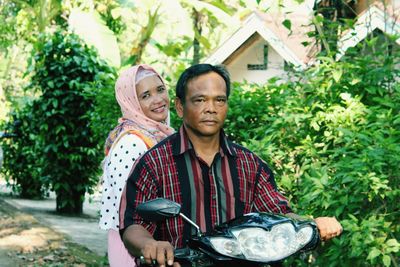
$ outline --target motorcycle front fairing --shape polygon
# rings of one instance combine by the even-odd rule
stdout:
[[[257,265],[277,263],[290,256],[301,252],[311,250],[317,246],[320,240],[317,228],[313,221],[300,221],[281,215],[269,213],[249,213],[217,226],[210,234],[206,234],[200,237],[194,237],[189,240],[188,247],[199,250],[206,254],[216,262],[224,262],[228,264],[233,260],[242,262],[243,264],[250,263]]]

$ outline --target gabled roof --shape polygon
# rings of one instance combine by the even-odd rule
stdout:
[[[297,14],[265,13],[253,11],[243,23],[241,27],[208,57],[205,61],[212,64],[220,64],[225,62],[251,37],[257,34],[267,41],[270,46],[281,55],[283,59],[297,67],[304,68],[313,57],[313,53],[315,53],[315,47],[314,42],[311,38],[307,37],[307,32],[311,31],[310,20],[307,15],[302,16]],[[286,19],[291,21],[291,32],[281,23]],[[308,42],[311,44],[306,47],[301,42]]]
[[[375,30],[378,29],[385,33],[399,37],[395,42],[400,45],[400,10],[391,9],[389,5],[385,7],[379,3],[375,3],[358,15],[356,24],[353,29],[348,30],[343,33],[338,42],[338,54],[335,56],[338,61],[346,52],[348,48],[356,46],[358,43],[364,39],[371,33]]]

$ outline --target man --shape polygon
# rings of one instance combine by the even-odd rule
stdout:
[[[229,141],[224,134],[222,128],[228,109],[228,99],[230,91],[230,78],[224,67],[200,64],[191,67],[183,72],[177,83],[175,104],[177,113],[184,121],[178,132],[169,137],[151,149],[139,160],[127,183],[121,202],[120,216],[121,232],[125,245],[133,256],[143,256],[147,264],[156,261],[161,266],[169,265],[180,266],[173,262],[173,248],[184,247],[184,242],[192,233],[191,226],[183,222],[181,218],[172,218],[158,225],[143,221],[134,211],[139,203],[159,197],[170,199],[181,204],[183,213],[199,225],[202,231],[209,231],[216,225],[240,215],[254,211],[267,211],[277,213],[296,215],[292,214],[286,198],[278,192],[272,172],[265,163],[250,151]],[[324,217],[315,219],[322,238],[326,240],[338,235],[342,232],[342,228],[335,218]]]

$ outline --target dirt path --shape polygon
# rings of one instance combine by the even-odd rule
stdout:
[[[73,242],[66,236],[48,227],[43,225],[28,213],[23,212],[5,202],[0,195],[0,267],[29,266],[75,266],[79,267],[88,266],[108,266],[106,257],[101,257],[84,247]]]

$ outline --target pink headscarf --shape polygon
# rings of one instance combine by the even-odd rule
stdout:
[[[121,108],[121,111],[123,116],[118,120],[119,124],[110,134],[106,142],[106,151],[110,148],[112,144],[121,133],[131,130],[139,131],[148,137],[154,140],[154,144],[160,141],[174,132],[174,131],[169,125],[169,114],[167,120],[167,124],[155,121],[147,117],[143,112],[139,103],[136,90],[136,77],[139,69],[149,70],[155,73],[160,79],[165,86],[165,83],[159,74],[151,67],[144,64],[136,65],[127,69],[122,72],[117,80],[115,87],[115,92],[116,98]]]

